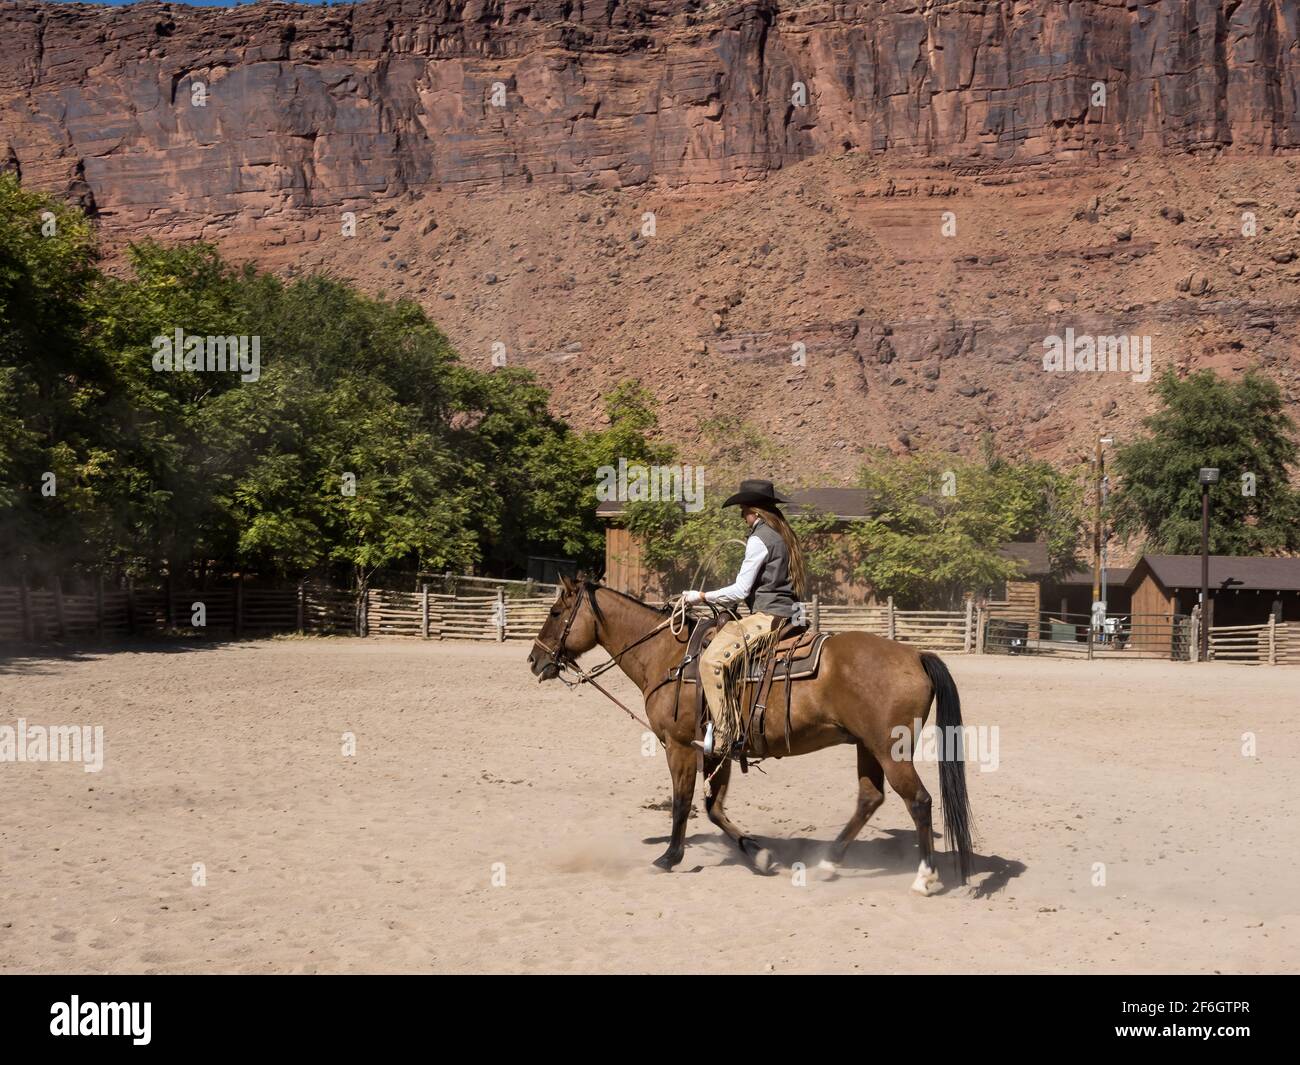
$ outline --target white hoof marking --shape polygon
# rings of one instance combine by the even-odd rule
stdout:
[[[838,873],[837,866],[832,862],[826,859],[821,859],[818,864],[817,869],[819,879],[824,881],[837,878]]]
[[[940,889],[940,880],[937,872],[922,861],[919,865],[917,874],[911,886],[912,890],[924,896],[930,896]]]

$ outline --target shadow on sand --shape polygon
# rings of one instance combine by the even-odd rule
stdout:
[[[854,840],[837,866],[837,878],[914,875],[919,861],[914,829],[889,829],[876,831],[872,838]],[[816,876],[818,862],[828,857],[833,839],[755,837],[751,837],[770,852],[777,863],[771,875],[789,872],[797,861],[803,863],[811,880]],[[1011,881],[1026,872],[1025,863],[995,855],[984,855],[977,852],[972,857],[972,874],[967,883],[973,898],[988,898],[1000,893]],[[690,848],[712,845],[714,849],[725,848],[725,856],[710,865],[749,865],[748,861],[720,831],[694,833],[686,838],[687,854],[683,863],[674,872],[701,872],[705,866],[690,864]],[[942,836],[935,834],[936,862],[946,893],[960,887],[955,862],[942,848]],[[662,846],[668,844],[669,836],[645,837],[643,843]],[[863,833],[872,832],[869,826]]]
[[[174,637],[143,639],[118,639],[99,642],[79,642],[75,645],[55,642],[41,643],[0,642],[0,675],[9,674],[37,675],[55,673],[60,666],[91,661],[109,655],[120,654],[173,655],[209,651],[261,641],[266,637],[251,638],[191,637]]]

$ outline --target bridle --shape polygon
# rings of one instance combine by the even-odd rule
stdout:
[[[685,624],[685,602],[676,602],[669,617],[592,669],[584,670],[567,650],[567,641],[585,596],[590,599],[595,617],[599,619],[595,601],[595,587],[582,578],[575,589],[574,603],[565,622],[556,649],[549,648],[538,635],[533,645],[545,653],[556,670],[555,676],[568,688],[575,689],[585,683],[589,683],[634,719],[653,732],[652,726],[596,682],[595,678],[618,665],[621,658],[631,650],[650,639],[667,627],[677,635]],[[570,681],[565,673],[571,673],[576,679]]]
[[[584,670],[567,650],[567,642],[585,596],[591,600],[595,616],[599,618],[594,599],[596,587],[584,579],[577,584],[573,605],[565,622],[556,648],[548,647],[538,636],[534,641],[534,646],[550,657],[551,663],[557,670],[557,677],[570,688],[587,682],[617,665],[623,656],[667,627],[671,627],[675,636],[681,631],[684,621],[684,604],[676,603],[669,617],[592,669]],[[563,675],[570,671],[577,679],[571,682]]]
[[[575,591],[574,603],[563,627],[557,647],[553,649],[547,646],[539,636],[535,638],[534,646],[545,653],[550,659],[549,665],[555,665],[557,678],[571,688],[582,681],[583,672],[566,648],[566,643],[582,603],[583,592],[587,590],[586,580],[582,580]],[[580,679],[572,685],[564,676],[565,670],[571,670],[578,674]]]

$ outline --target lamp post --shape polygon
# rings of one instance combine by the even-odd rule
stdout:
[[[1100,600],[1103,604],[1103,611],[1108,610],[1108,590],[1107,571],[1109,531],[1103,529],[1101,537]],[[1110,476],[1103,475],[1101,482],[1101,498],[1103,515],[1108,501]],[[1103,624],[1106,616],[1103,612]]]
[[[1219,481],[1219,468],[1201,467],[1198,479],[1201,487],[1202,509],[1201,532],[1200,647],[1200,661],[1204,662],[1208,659],[1209,637],[1209,606],[1208,595],[1209,573],[1209,486]]]
[[[1103,570],[1102,555],[1103,551],[1102,520],[1104,498],[1108,480],[1104,475],[1104,457],[1103,446],[1115,443],[1112,435],[1098,437],[1095,450],[1095,479],[1094,552],[1094,575],[1092,601],[1092,629],[1103,632],[1106,607],[1103,591]]]

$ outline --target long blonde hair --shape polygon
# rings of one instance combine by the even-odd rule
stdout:
[[[750,508],[759,514],[765,522],[778,532],[785,544],[789,555],[789,571],[796,597],[801,600],[806,596],[806,569],[802,549],[793,530],[781,512],[774,507],[770,508],[751,504]]]

